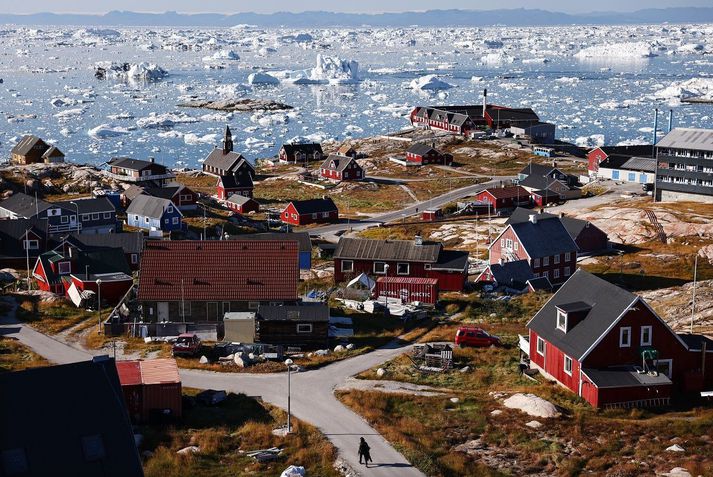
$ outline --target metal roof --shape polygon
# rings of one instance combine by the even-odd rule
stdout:
[[[50,208],[54,205],[41,199],[37,199],[21,192],[17,192],[12,195],[0,203],[0,208],[5,209],[22,218],[31,218],[36,216],[37,212],[42,212]],[[61,207],[59,204],[57,207]]]
[[[257,312],[259,319],[270,321],[297,321],[320,322],[328,322],[330,313],[329,306],[325,303],[303,303],[299,305],[260,305]]]
[[[47,144],[38,137],[33,135],[24,135],[21,139],[14,147],[11,152],[12,154],[25,155],[29,153],[33,148],[36,144],[42,143],[46,149]]]
[[[438,285],[438,280],[434,278],[407,277],[406,277],[377,277],[377,283],[382,283],[411,284]]]
[[[713,152],[713,129],[676,128],[674,128],[656,144],[656,148],[688,149]]]
[[[108,212],[115,212],[115,208],[111,201],[105,196],[101,196],[96,198],[76,199],[78,200],[56,202],[55,205],[74,212],[81,214]]]
[[[623,366],[601,369],[584,368],[582,371],[598,388],[610,388],[629,387],[648,386],[671,385],[671,380],[663,373],[650,374],[637,372],[633,366]]]
[[[634,156],[625,162],[621,167],[623,169],[637,171],[652,172],[656,172],[656,159],[652,158],[640,157]]]
[[[324,212],[338,211],[337,206],[331,198],[327,197],[320,199],[298,200],[290,202],[294,207],[298,213],[298,214],[303,215]]]
[[[352,161],[356,161],[352,157],[336,154],[330,154],[323,162],[321,166],[322,169],[326,169],[340,171],[344,171],[344,169],[350,165]],[[334,167],[331,166],[333,161]]]
[[[348,238],[340,238],[334,257],[340,259],[383,260],[393,261],[397,260],[433,263],[437,262],[442,248],[442,243],[425,242],[421,245],[416,245],[415,241],[399,240],[379,240]]]
[[[120,381],[122,386],[126,386],[144,384],[149,385],[156,384],[177,383],[181,382],[176,361],[169,358],[161,358],[157,359],[124,361],[117,361],[116,365]]]
[[[135,197],[134,199],[126,210],[126,214],[133,214],[145,217],[156,218],[160,219],[163,215],[164,211],[170,206],[179,212],[178,208],[174,206],[170,200],[142,194]]]

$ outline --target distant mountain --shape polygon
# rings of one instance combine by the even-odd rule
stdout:
[[[576,15],[537,9],[461,10],[432,10],[421,12],[412,12],[369,14],[341,13],[318,11],[296,13],[280,12],[269,14],[246,13],[232,14],[182,14],[174,12],[156,13],[142,13],[123,11],[113,11],[100,15],[38,13],[26,15],[0,14],[0,24],[32,25],[103,26],[172,26],[228,27],[241,24],[255,25],[262,27],[279,27],[310,28],[343,26],[348,27],[370,26],[379,27],[404,27],[416,25],[429,27],[482,26],[500,25],[509,26],[585,25],[663,23],[702,23],[713,22],[713,7],[674,7],[663,9],[646,9],[628,13],[614,12],[596,12]]]

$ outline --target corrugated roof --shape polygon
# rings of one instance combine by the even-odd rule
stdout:
[[[158,359],[121,361],[117,361],[116,364],[119,377],[122,386],[126,386],[144,384],[150,385],[154,384],[173,383],[181,383],[177,365],[175,359],[165,358]]]
[[[440,154],[440,152],[431,146],[423,143],[415,143],[408,148],[406,152],[421,156],[425,155],[433,151],[438,154]]]
[[[686,149],[709,151],[713,152],[713,129],[678,128],[674,128],[656,144],[657,148]]]
[[[656,159],[652,158],[640,157],[633,156],[621,166],[623,170],[624,169],[638,171],[651,172],[655,172],[656,168]]]
[[[530,196],[530,194],[527,190],[520,186],[511,186],[507,187],[495,187],[487,189],[483,191],[488,193],[497,199],[522,198],[526,198]]]
[[[329,306],[325,303],[311,303],[307,302],[299,305],[260,305],[257,315],[260,319],[270,321],[297,321],[320,322],[329,322]]]
[[[178,210],[170,200],[142,194],[135,197],[134,199],[126,210],[126,214],[133,214],[141,216],[160,219],[166,209],[170,206]]]
[[[323,162],[321,166],[322,169],[327,169],[331,170],[342,171],[351,164],[354,160],[352,157],[335,154],[330,154]],[[332,163],[334,163],[334,167],[332,167]]]
[[[397,260],[433,263],[437,262],[442,248],[442,243],[425,242],[421,245],[416,245],[415,241],[399,240],[377,240],[350,238],[340,238],[333,257],[341,259],[386,260],[390,261]]]
[[[264,301],[296,300],[299,269],[297,240],[275,241],[225,240],[221,241],[165,241],[147,242],[142,256],[138,290],[138,301],[177,301],[183,299],[191,301]]]
[[[382,283],[413,284],[436,285],[438,284],[438,280],[434,278],[405,277],[379,277],[377,280],[378,283]]]
[[[123,157],[119,157],[117,158],[113,158],[107,163],[108,165],[127,169],[140,171],[146,168],[151,166],[155,166],[162,169],[167,170],[167,169],[164,165],[149,161],[136,159]]]
[[[46,143],[36,136],[32,135],[24,135],[21,139],[14,147],[11,152],[12,154],[25,155],[31,151],[35,145],[39,143],[43,144],[45,148],[47,147]]]

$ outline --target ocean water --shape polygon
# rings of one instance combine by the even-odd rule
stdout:
[[[654,107],[662,110],[659,127],[666,130],[669,108],[674,111],[674,126],[713,127],[713,105],[680,103],[680,95],[713,93],[713,25],[654,25],[630,27],[394,29],[363,29],[276,30],[245,27],[215,30],[150,28],[82,29],[40,27],[32,29],[0,25],[0,79],[0,156],[5,158],[22,134],[35,134],[58,146],[70,161],[100,164],[115,156],[152,157],[168,165],[196,167],[219,141],[226,124],[233,130],[235,148],[251,159],[274,156],[283,142],[296,137],[335,141],[396,131],[408,126],[405,116],[415,105],[480,103],[483,88],[488,88],[489,102],[518,107],[532,107],[543,120],[558,124],[557,138],[587,144],[651,141]],[[320,54],[359,62],[359,82],[352,84],[246,86],[249,73],[313,69]],[[189,98],[216,99],[231,97],[273,99],[294,106],[294,110],[270,113],[223,113],[209,110],[178,108],[177,104]],[[96,62],[156,63],[169,74],[158,81],[100,80],[93,77]],[[444,91],[426,92],[409,88],[410,82],[429,73],[454,86]],[[203,59],[229,50],[237,54],[241,60]],[[111,134],[89,133],[104,124]]]

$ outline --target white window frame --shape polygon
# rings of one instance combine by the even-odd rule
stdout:
[[[520,250],[519,249],[519,244],[516,240],[513,244],[513,249],[516,251]]]
[[[103,218],[106,219],[111,219],[112,216],[111,212],[104,212],[103,214]]]
[[[146,224],[150,223],[150,219],[149,217],[145,217],[145,222]]]
[[[565,312],[559,309],[557,309],[557,317],[556,328],[561,331],[566,332],[567,330],[568,314]],[[561,323],[561,318],[563,319],[563,323]]]
[[[559,279],[560,275],[560,270],[558,269],[554,269],[553,272],[553,279]]]
[[[305,334],[312,333],[313,331],[313,325],[310,323],[298,323],[296,326],[296,332],[299,334]]]
[[[542,260],[542,266],[548,266],[549,264],[549,257],[543,257]]]
[[[39,249],[39,241],[35,239],[27,239],[23,240],[23,249],[26,250],[35,250]]]
[[[571,271],[569,266],[568,266],[564,268],[564,276],[567,277],[571,275]]]
[[[565,261],[568,262],[569,262],[571,258],[571,254],[570,252],[566,252],[565,255]]]
[[[100,214],[98,213],[92,213],[91,215],[91,219],[92,221],[97,220],[99,220],[100,216]]]
[[[555,264],[559,264],[560,262],[560,255],[558,254],[554,256],[553,263]]]
[[[341,271],[346,273],[350,272],[354,272],[354,264],[353,260],[342,260],[341,263]],[[349,264],[349,267],[347,268],[346,264]]]
[[[375,261],[373,265],[373,273],[376,275],[386,275],[387,271],[386,268],[387,262]],[[383,271],[377,271],[377,264],[382,264],[383,266]]]
[[[81,217],[81,221],[89,221],[90,219],[90,214],[82,214]]]
[[[539,258],[535,258],[533,261],[533,267],[540,267],[540,260]]]
[[[563,369],[566,374],[572,377],[573,362],[572,358],[566,355],[564,355],[563,365]]]
[[[179,218],[177,217],[173,217],[172,220],[173,225],[177,225],[179,222]]]
[[[63,224],[67,224],[69,221],[69,217],[64,215],[62,215],[60,219],[62,225]]]
[[[536,345],[536,353],[544,357],[546,352],[546,343],[544,339],[538,336],[537,338]]]
[[[312,219],[318,219],[318,213],[312,213],[311,216],[312,214]]]
[[[641,326],[640,333],[640,345],[643,346],[651,346],[652,344],[653,339],[652,338],[653,328],[650,324],[646,326]],[[645,331],[648,331],[648,340],[644,341],[644,335]]]
[[[661,363],[668,363],[668,368],[669,372],[666,375],[670,380],[672,375],[673,369],[673,360],[671,359],[657,359],[655,363],[655,365],[658,371],[658,364]]]
[[[401,263],[397,263],[397,275],[399,275],[406,276],[410,274],[410,264],[406,262],[399,262]],[[407,266],[406,267],[406,271],[407,272],[403,273],[398,269],[403,265]]]
[[[620,348],[627,348],[631,347],[631,341],[632,343],[631,334],[631,327],[620,327],[619,332],[620,330],[619,343]],[[628,338],[626,344],[624,341],[625,334],[627,338]]]

